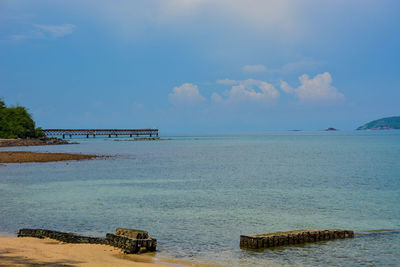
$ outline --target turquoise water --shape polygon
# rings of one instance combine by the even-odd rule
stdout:
[[[158,240],[158,257],[175,257],[197,262],[230,266],[265,266],[269,265],[334,266],[397,265],[400,260],[400,231],[356,236],[356,238],[285,247],[259,252],[239,250],[239,235],[304,228],[344,228],[362,232],[381,229],[400,229],[400,131],[383,131],[379,132],[287,132],[248,134],[190,135],[162,136],[174,139],[154,142],[116,142],[111,139],[80,139],[81,144],[37,147],[4,148],[0,150],[19,150],[61,152],[77,152],[113,155],[111,159],[72,162],[9,164],[0,167],[0,233],[14,233],[20,228],[46,228],[102,236],[118,227],[145,229]]]

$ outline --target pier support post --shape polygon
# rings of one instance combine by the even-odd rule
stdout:
[[[111,134],[109,134],[108,137],[111,138]]]
[[[130,137],[132,137],[132,134],[130,134]]]
[[[62,138],[65,139],[65,134],[62,134]]]
[[[86,137],[89,138],[89,134],[87,134]]]

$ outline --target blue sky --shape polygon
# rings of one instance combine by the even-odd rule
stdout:
[[[158,127],[164,132],[247,132],[297,129],[316,130],[334,127],[345,130],[351,130],[368,121],[387,116],[400,115],[400,1],[375,0],[334,1],[206,0],[84,1],[0,0],[0,95],[7,104],[27,106],[40,127],[47,128],[129,128]]]

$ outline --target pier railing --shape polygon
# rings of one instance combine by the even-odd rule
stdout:
[[[107,136],[110,138],[114,136],[117,137],[120,135],[128,135],[131,137],[148,136],[152,137],[154,136],[158,137],[158,129],[42,129],[46,136],[62,136],[63,139],[65,136],[69,136],[71,139],[73,135],[75,136],[80,135],[85,136],[85,134],[88,139],[90,135],[91,136],[95,137],[98,135],[102,135]]]

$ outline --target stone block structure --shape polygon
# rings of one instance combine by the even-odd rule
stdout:
[[[128,237],[134,239],[148,239],[149,237],[148,232],[146,231],[134,229],[118,228],[117,228],[115,232],[115,235],[118,235]]]
[[[354,233],[352,230],[330,229],[307,229],[305,230],[298,230],[278,232],[266,233],[261,234],[241,235],[240,238],[240,248],[245,249],[259,249],[280,246],[295,244],[299,244],[309,242],[315,242],[324,240],[328,240],[340,238],[350,238],[354,237]]]
[[[148,235],[148,232],[140,230],[131,229],[117,228],[115,234],[108,233],[105,238],[81,236],[76,234],[42,229],[20,229],[18,233],[18,237],[50,238],[67,243],[79,243],[102,244],[113,246],[121,249],[128,254],[133,254],[156,250],[157,240]]]
[[[135,229],[117,228],[114,234],[107,234],[106,237],[110,245],[121,248],[127,253],[141,253],[149,251],[151,252],[156,250],[157,240],[148,235],[148,231],[137,230]]]
[[[25,237],[48,238],[53,239],[67,243],[82,243],[101,244],[105,244],[107,243],[105,239],[104,238],[92,237],[83,236],[77,235],[73,233],[62,232],[50,230],[40,229],[20,229],[18,233],[18,237]]]

